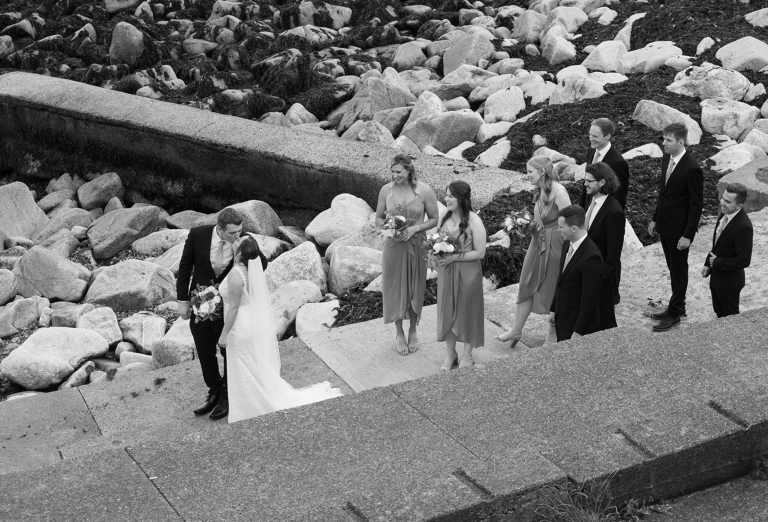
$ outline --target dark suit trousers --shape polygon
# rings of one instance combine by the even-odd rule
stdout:
[[[617,324],[615,314],[615,307],[614,303],[616,290],[614,284],[606,284],[602,289],[599,297],[598,310],[598,324],[597,331],[607,330],[608,329],[617,327]]]
[[[571,339],[573,334],[573,330],[567,330],[556,326],[556,337],[558,342],[560,342]]]
[[[620,288],[621,265],[621,261],[619,260],[616,265],[615,280],[614,292],[615,300],[619,300],[620,298],[619,288]]]
[[[741,289],[730,289],[710,287],[712,298],[713,308],[718,318],[719,318],[731,315],[736,315],[740,313],[739,306],[739,301]]]
[[[688,283],[688,257],[690,249],[678,250],[677,245],[679,238],[660,237],[660,239],[668,268],[670,272],[672,295],[669,302],[667,311],[670,316],[677,317],[681,315],[685,310],[685,300]]]
[[[227,397],[226,376],[226,349],[221,349],[222,356],[224,357],[224,376],[221,375],[216,354],[217,346],[216,346],[224,326],[224,321],[221,319],[214,321],[206,321],[194,322],[194,315],[190,320],[190,329],[194,339],[205,383],[208,387],[211,394]]]

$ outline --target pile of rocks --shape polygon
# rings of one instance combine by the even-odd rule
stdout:
[[[196,358],[188,321],[178,318],[170,326],[166,317],[176,318],[176,278],[185,241],[191,227],[215,223],[217,215],[184,210],[171,216],[160,207],[139,202],[125,209],[122,198],[125,190],[118,174],[88,175],[90,181],[66,174],[50,181],[43,194],[36,194],[20,181],[0,186],[0,309],[0,338],[10,342],[0,366],[2,376],[27,389],[61,388],[115,378],[128,371],[146,371]],[[354,286],[374,282],[380,274],[383,240],[375,228],[375,212],[360,198],[342,193],[304,229],[284,225],[271,207],[262,201],[247,201],[231,206],[241,212],[245,232],[255,238],[269,262],[266,275],[272,296],[272,307],[280,338],[294,325],[300,336],[330,326],[334,323],[339,296]]]

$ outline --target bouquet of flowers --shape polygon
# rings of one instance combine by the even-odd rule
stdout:
[[[406,218],[402,213],[402,209],[399,205],[393,212],[386,214],[385,222],[381,227],[381,234],[383,238],[395,238],[408,227],[415,224],[415,220],[412,218]]]
[[[525,237],[525,234],[532,221],[532,217],[527,210],[513,213],[505,218],[504,230],[507,235],[515,234],[520,237]]]
[[[436,260],[442,255],[452,253],[458,250],[458,244],[454,238],[444,233],[439,232],[428,236],[427,237],[425,243],[425,250],[426,250],[428,266],[433,269],[437,268]]]
[[[197,322],[208,320],[215,320],[222,317],[223,304],[218,289],[218,285],[210,284],[212,285],[205,287],[199,284],[191,293],[190,303],[194,314],[194,321]]]

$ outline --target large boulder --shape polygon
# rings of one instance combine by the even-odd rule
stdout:
[[[183,243],[174,246],[161,255],[155,258],[147,258],[145,261],[157,264],[171,271],[175,277],[178,275],[179,267],[184,247]]]
[[[490,167],[498,168],[508,156],[511,151],[511,143],[507,140],[502,140],[495,144],[475,158],[475,163]]]
[[[330,208],[317,215],[305,229],[307,236],[314,239],[317,244],[324,247],[329,245],[334,241],[346,235],[350,229],[358,228],[367,222],[373,210],[364,200],[350,194],[340,194],[333,199]]]
[[[167,327],[167,323],[166,319],[158,315],[148,311],[141,311],[123,319],[118,323],[124,340],[129,342],[141,352],[147,354],[151,354],[155,344],[165,336]]]
[[[402,130],[405,131],[410,130],[419,119],[429,117],[438,114],[446,112],[446,110],[442,100],[435,94],[429,91],[421,93],[409,117]]]
[[[36,203],[29,189],[23,182],[15,182],[0,186],[0,236],[4,235],[8,237],[19,236],[32,239],[36,232],[44,228],[48,221],[47,217]]]
[[[266,277],[270,292],[273,292],[291,281],[308,280],[317,285],[324,294],[327,290],[327,281],[321,257],[314,244],[310,242],[304,242],[293,249],[283,254],[270,263],[265,271]]]
[[[276,236],[278,227],[282,226],[282,222],[270,205],[264,202],[256,200],[249,200],[226,207],[231,208],[239,212],[242,217],[243,232],[252,233],[270,236]],[[219,214],[217,213],[204,217],[196,222],[196,226],[207,225],[215,225]]]
[[[576,50],[574,45],[564,37],[558,35],[554,35],[549,38],[547,38],[546,43],[543,47],[542,51],[542,55],[552,66],[574,59],[576,56]]]
[[[15,275],[9,270],[0,268],[0,306],[2,306],[14,299],[17,294],[17,284]]]
[[[160,368],[179,364],[183,362],[193,360],[196,352],[194,339],[189,326],[189,320],[178,318],[165,335],[165,336],[154,344],[152,351],[152,358],[156,367]]]
[[[150,308],[176,298],[175,278],[169,270],[156,264],[137,260],[127,260],[101,269],[96,275],[85,297],[86,302],[110,307],[115,311]]]
[[[407,132],[404,128],[402,135],[414,142],[422,151],[426,146],[430,146],[443,153],[447,152],[463,142],[473,140],[484,122],[482,117],[473,112],[447,112],[419,119]]]
[[[342,246],[336,250],[330,263],[329,282],[329,290],[337,295],[341,295],[357,285],[363,283],[367,284],[382,273],[382,251],[364,247]]]
[[[525,103],[524,94],[521,88],[517,86],[513,86],[509,88],[495,92],[488,97],[485,103],[484,119],[485,123],[496,123],[501,121],[514,122],[521,111],[525,109]]]
[[[390,132],[393,137],[399,136],[412,111],[412,107],[401,107],[399,108],[382,110],[375,114],[372,121],[377,122],[384,126]]]
[[[530,9],[525,11],[514,20],[514,30],[511,37],[524,44],[535,44],[539,39],[539,37],[547,22],[547,16]]]
[[[95,307],[91,304],[86,303],[82,304],[68,304],[68,306],[52,309],[50,316],[51,326],[60,327],[75,328],[80,317],[95,310]]]
[[[766,157],[766,153],[761,148],[748,143],[742,143],[725,148],[710,158],[713,163],[712,170],[721,174],[733,171],[758,159]]]
[[[98,333],[84,329],[50,327],[35,331],[22,345],[11,352],[0,364],[0,373],[13,382],[27,389],[43,389],[59,384],[68,377],[87,360],[105,354],[108,349],[107,341]]]
[[[75,191],[71,190],[60,190],[52,192],[40,199],[37,203],[41,210],[47,213],[51,211],[67,200],[73,199],[75,195]]]
[[[445,76],[436,86],[435,90],[432,88],[424,89],[435,93],[441,100],[449,100],[459,96],[467,96],[476,88],[492,77],[498,76],[497,74],[469,64],[464,64]]]
[[[119,198],[123,196],[124,188],[121,180],[117,173],[112,172],[103,174],[95,179],[80,186],[77,192],[80,205],[87,210],[104,207],[115,197]]]
[[[207,217],[207,214],[206,214],[192,210],[186,210],[174,214],[165,220],[169,229],[190,229],[196,226],[196,223],[201,219]]]
[[[145,49],[144,42],[144,36],[142,32],[132,25],[126,22],[119,22],[113,30],[109,53],[111,64],[126,64],[131,67],[134,67]]]
[[[641,73],[645,74],[656,71],[669,59],[683,54],[681,49],[675,46],[673,42],[665,41],[659,41],[650,43],[641,49],[630,51],[620,57],[620,67],[617,71],[623,74],[630,74]]]
[[[443,55],[443,71],[446,76],[461,66],[465,64],[476,66],[480,60],[485,60],[489,59],[495,50],[494,45],[484,36],[480,34],[474,34],[466,36],[457,42],[446,51]]]
[[[338,126],[338,132],[341,134],[351,127],[353,123],[359,120],[367,121],[372,119],[376,113],[382,110],[405,107],[416,101],[416,97],[409,91],[378,78],[367,78],[361,82],[360,86]]]
[[[39,243],[44,241],[58,232],[62,230],[70,230],[76,226],[89,227],[93,221],[93,217],[89,211],[81,208],[67,208],[57,214],[45,224],[45,225],[32,239]]]
[[[338,239],[326,248],[325,254],[325,258],[330,262],[336,249],[342,246],[360,246],[370,248],[381,251],[383,251],[385,240],[376,226],[375,221],[375,215],[372,215],[368,222],[362,226],[346,235]]]
[[[77,302],[81,300],[87,289],[92,273],[86,268],[40,246],[34,246],[26,252],[16,264],[13,270],[17,284],[17,292],[25,297],[40,296],[50,299]]]
[[[175,246],[185,242],[189,233],[189,229],[164,229],[150,234],[133,242],[131,249],[138,254],[149,256],[159,256]]]
[[[409,42],[398,46],[391,60],[390,64],[397,72],[411,69],[417,66],[421,66],[427,59],[423,52],[419,43],[414,41],[415,42]]]
[[[549,104],[554,105],[579,102],[586,99],[597,98],[607,94],[603,87],[602,83],[587,77],[569,77],[557,85],[549,98]]]
[[[722,97],[741,101],[751,86],[751,82],[743,75],[738,72],[727,69],[706,62],[701,67],[692,66],[676,74],[674,82],[667,87],[668,91],[678,94],[705,99]]]
[[[114,256],[135,241],[156,231],[159,225],[160,213],[160,208],[152,206],[116,210],[105,215],[96,220],[88,231],[88,237],[95,259],[107,259]]]
[[[720,60],[724,68],[738,71],[748,70],[759,71],[768,65],[768,43],[751,36],[746,36],[721,47],[716,53],[716,58]]]
[[[517,85],[517,78],[512,74],[500,74],[499,76],[491,77],[487,79],[480,85],[471,91],[468,97],[468,101],[471,103],[481,103],[489,98],[488,97],[496,92],[507,89],[513,86]]]
[[[319,332],[327,332],[335,322],[340,302],[336,299],[328,301],[319,303],[308,303],[304,305],[298,310],[296,318],[296,331],[297,335],[300,339],[304,339],[311,334]]]
[[[736,140],[750,129],[760,114],[760,110],[756,107],[728,98],[720,97],[705,100],[701,102],[702,111],[701,118],[702,126],[704,130],[713,134],[724,134]]]
[[[18,299],[0,308],[0,338],[7,338],[17,334],[21,330],[37,321],[41,312],[40,303],[38,298],[29,298],[27,299]]]
[[[94,331],[103,337],[108,343],[112,348],[124,339],[116,315],[112,309],[108,307],[101,307],[93,310],[83,315],[77,319],[76,328],[82,328]]]
[[[649,100],[641,100],[637,105],[633,114],[632,119],[656,131],[661,131],[668,125],[672,123],[681,123],[685,125],[688,131],[688,144],[693,145],[699,144],[703,133],[698,123],[689,116],[669,106]]]
[[[628,51],[624,43],[618,40],[610,40],[599,43],[581,64],[588,69],[606,72],[617,72],[621,66],[621,57],[625,55]]]
[[[322,298],[322,293],[315,283],[304,280],[288,282],[271,295],[271,307],[273,314],[278,339],[282,338],[285,333],[294,321],[299,310],[305,304],[319,302]]]
[[[62,229],[44,241],[40,243],[40,246],[49,250],[62,257],[67,258],[79,247],[80,243],[71,231],[66,229]]]

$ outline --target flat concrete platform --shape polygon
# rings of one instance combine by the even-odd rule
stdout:
[[[152,186],[153,196],[163,196],[181,203],[213,206],[212,193],[232,202],[258,198],[268,202],[292,201],[309,208],[326,209],[337,194],[348,193],[361,197],[374,207],[381,187],[390,180],[390,166],[396,150],[382,145],[352,141],[304,132],[128,94],[76,82],[23,72],[0,75],[0,140],[9,143],[2,149],[10,162],[15,154],[23,155],[40,153],[38,170],[45,170],[47,160],[43,148],[84,160],[104,161],[107,150],[112,164],[132,166],[135,172],[120,172],[125,184],[141,189]],[[515,192],[528,188],[527,176],[517,172],[480,166],[463,160],[417,154],[415,164],[419,179],[427,183],[441,196],[451,181],[461,179],[471,184],[474,208],[481,208],[499,191],[510,188]]]

